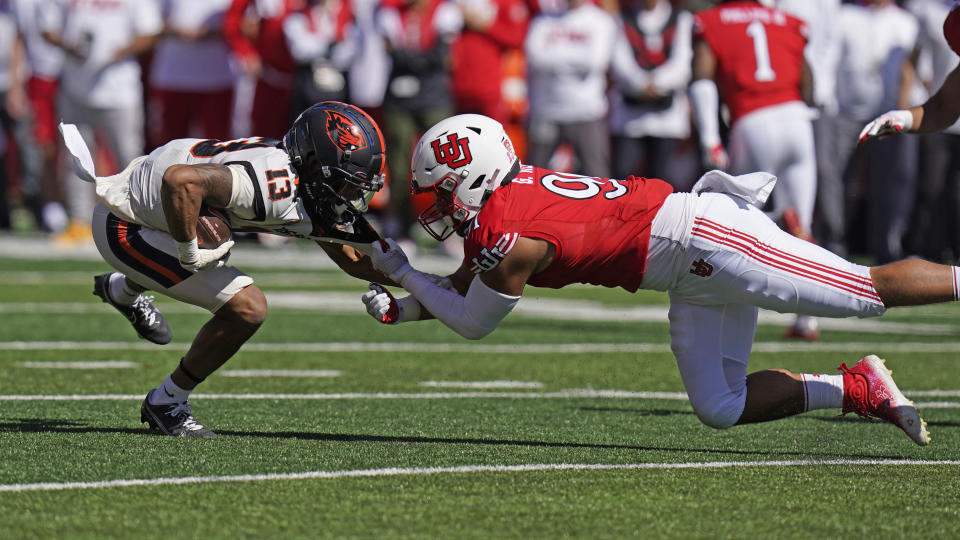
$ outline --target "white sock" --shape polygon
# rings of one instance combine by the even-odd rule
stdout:
[[[164,383],[150,393],[149,403],[154,404],[181,403],[187,401],[192,390],[188,390],[181,388],[173,382],[171,376],[168,376]]]
[[[953,289],[953,293],[954,301],[960,300],[960,267],[956,266],[952,266]]]
[[[115,272],[110,275],[108,284],[110,297],[116,302],[123,305],[132,305],[140,293],[130,288],[124,275],[118,272]]]
[[[804,410],[808,411],[822,409],[841,408],[843,403],[843,374],[834,375],[820,374],[801,374],[804,390],[805,406]]]

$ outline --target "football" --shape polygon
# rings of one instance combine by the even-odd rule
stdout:
[[[196,227],[198,246],[201,249],[214,249],[231,239],[232,234],[229,223],[223,215],[216,211],[204,208],[201,212]]]

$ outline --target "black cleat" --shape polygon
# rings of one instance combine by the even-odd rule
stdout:
[[[131,323],[139,337],[160,345],[164,345],[170,342],[172,338],[172,332],[165,319],[158,309],[152,306],[153,296],[139,295],[132,305],[127,306],[117,303],[110,297],[108,284],[111,273],[95,276],[93,294],[101,298],[103,302],[108,303],[124,315]]]
[[[216,433],[204,427],[191,415],[192,407],[188,402],[169,404],[158,404],[154,405],[149,403],[149,397],[155,389],[148,393],[141,406],[141,421],[149,424],[152,429],[171,436],[188,437],[205,437],[210,438],[219,436]]]

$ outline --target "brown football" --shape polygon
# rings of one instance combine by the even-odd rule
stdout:
[[[211,210],[204,209],[199,217],[196,228],[198,245],[199,249],[214,249],[231,239],[232,233],[228,222],[225,218]]]

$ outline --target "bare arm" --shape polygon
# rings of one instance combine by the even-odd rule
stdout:
[[[196,238],[196,226],[201,206],[205,204],[214,208],[224,208],[229,204],[232,193],[232,175],[228,167],[220,164],[199,164],[197,165],[173,165],[164,172],[161,190],[161,202],[170,233],[177,242],[188,242]]]
[[[480,275],[480,279],[489,287],[498,292],[512,296],[521,296],[524,288],[529,279],[536,273],[546,268],[553,260],[555,249],[554,245],[546,241],[532,238],[521,237],[500,264],[491,270]]]
[[[929,133],[939,131],[953,124],[960,116],[960,65],[949,73],[939,90],[922,105],[909,109],[913,116],[913,125],[911,131],[919,133]]]
[[[812,71],[805,57],[802,62],[802,68],[800,86],[801,99],[809,106],[815,106],[814,91],[814,80]]]
[[[716,58],[707,42],[703,39],[697,39],[694,43],[694,50],[692,64],[692,80],[695,81],[699,79],[714,79],[716,68]]]
[[[355,248],[349,246],[330,242],[318,241],[316,242],[339,267],[348,274],[359,279],[383,284],[391,286],[400,286],[392,280],[373,268],[370,258]]]

